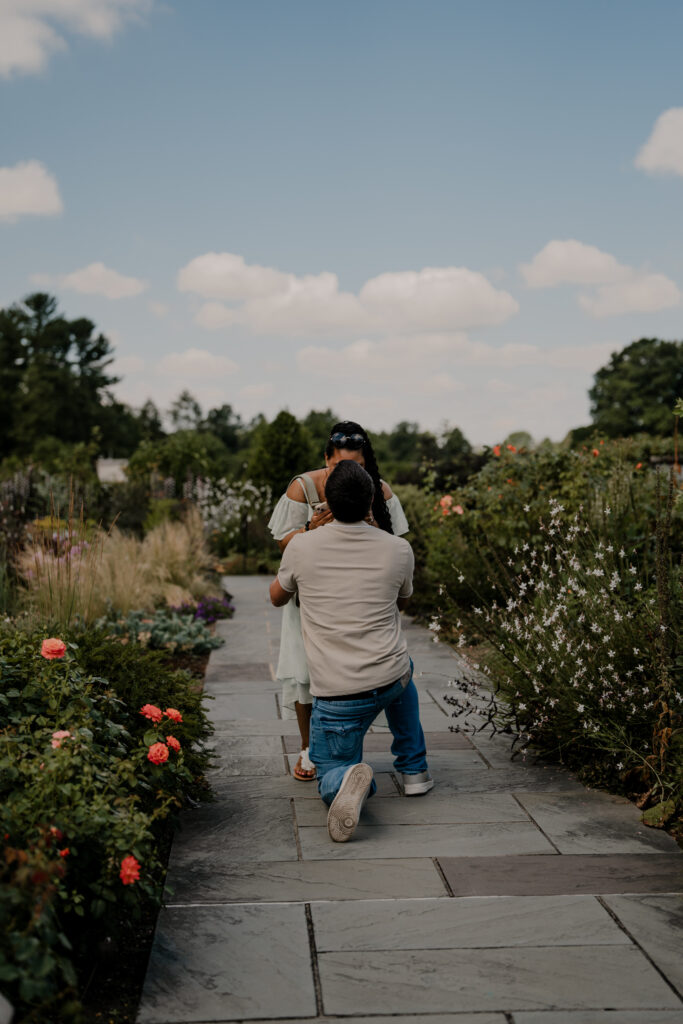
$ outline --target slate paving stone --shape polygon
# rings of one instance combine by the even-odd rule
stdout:
[[[243,719],[272,720],[278,718],[277,702],[273,693],[254,693],[248,694],[232,694],[220,695],[210,702],[208,709],[209,716],[212,722],[231,721]]]
[[[563,855],[550,858],[545,856],[439,857],[439,864],[455,896],[496,895],[591,894],[668,893],[683,890],[683,853],[670,854],[590,855]]]
[[[236,777],[279,776],[288,774],[283,752],[278,755],[270,756],[258,756],[230,755],[223,753],[222,744],[213,742],[213,750],[220,749],[221,757],[220,771],[222,777]]]
[[[198,1021],[246,1020],[282,1016],[316,1016],[316,1004],[311,967],[307,925],[303,905],[270,904],[161,909],[138,1017],[138,1024],[187,1024]]]
[[[238,861],[261,860],[297,860],[297,853],[293,822],[289,801],[280,799],[263,799],[255,801],[246,801],[229,792],[215,802],[184,813],[181,817],[181,829],[175,834],[170,859],[171,867],[183,867],[195,859],[212,859],[216,862],[223,858]]]
[[[279,756],[284,762],[282,738],[278,735],[252,736],[227,734],[221,734],[220,745],[220,756],[229,758],[238,756],[255,757]]]
[[[455,1006],[464,1011],[546,1009],[550,1006],[570,1008],[660,1009],[681,1007],[679,999],[636,947],[627,946],[548,947],[459,950],[330,952],[318,955],[324,1012],[330,1014],[447,1012]]]
[[[679,993],[683,997],[683,894],[678,894],[636,896],[632,895],[606,896],[604,902],[616,915],[639,946],[644,950]]]
[[[649,828],[640,821],[640,813],[633,804],[622,798],[599,792],[585,790],[577,794],[547,795],[520,795],[517,799],[563,854],[608,854],[650,852],[673,852],[677,847],[674,839],[665,832]]]
[[[247,902],[309,902],[315,900],[357,900],[380,899],[390,901],[406,895],[446,899],[448,895],[440,874],[431,859],[393,859],[333,863],[327,860],[296,862],[241,862],[210,858],[187,862],[172,875],[169,884],[173,889],[173,897],[167,897],[169,905]]]
[[[486,859],[491,855],[505,853],[509,855],[532,854],[546,854],[556,858],[556,852],[535,826],[526,822],[508,822],[492,824],[417,825],[387,825],[380,829],[370,825],[360,824],[355,831],[353,841],[341,844],[331,842],[325,827],[299,827],[299,836],[304,859],[365,859],[389,857],[399,850],[402,857],[437,857],[470,856]]]
[[[215,696],[225,694],[279,693],[282,685],[274,680],[261,680],[257,682],[246,680],[230,680],[216,679],[208,681],[205,678],[204,693]]]
[[[445,795],[449,794],[487,792],[510,792],[517,794],[528,792],[548,792],[552,793],[571,792],[584,793],[584,788],[576,780],[566,773],[556,769],[534,766],[521,767],[512,764],[507,768],[482,770],[478,767],[467,769],[459,767],[440,768],[435,778],[435,790]]]
[[[317,951],[363,950],[488,948],[522,946],[542,947],[549,946],[628,945],[630,940],[593,896],[545,896],[541,897],[507,897],[461,898],[446,900],[420,899],[312,904]]]
[[[297,721],[280,719],[268,720],[240,719],[238,720],[223,720],[214,722],[214,736],[223,736],[229,734],[245,736],[266,736],[271,735],[280,736],[284,735],[299,736]]]
[[[425,796],[395,800],[383,798],[375,794],[364,806],[362,821],[364,826],[380,826],[400,824],[413,825],[523,821],[528,822],[528,817],[515,800],[508,794],[485,794],[442,797],[434,790]],[[297,821],[300,826],[313,825],[325,825],[327,809],[320,800],[319,805],[307,800],[295,800]]]
[[[570,1011],[561,1010],[518,1012],[513,1015],[513,1024],[683,1024],[683,1010],[660,1010],[649,1009],[641,1011],[607,1010]]]
[[[400,1024],[404,1022],[408,1024],[507,1024],[507,1018],[502,1014],[495,1013],[491,1014],[449,1013],[445,1014],[434,1014],[402,1016],[384,1016],[360,1017],[356,1016],[343,1018],[343,1024]],[[293,1018],[270,1020],[266,1024],[339,1024],[340,1018],[334,1017],[318,1016],[312,1022],[310,1018]],[[198,1024],[223,1024],[223,1022],[198,1022]]]

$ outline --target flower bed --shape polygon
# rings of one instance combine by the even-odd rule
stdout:
[[[143,920],[160,900],[165,865],[163,853],[170,827],[186,799],[202,799],[208,792],[203,776],[210,759],[203,745],[211,730],[189,674],[173,670],[164,654],[146,651],[136,644],[123,645],[99,632],[45,639],[45,635],[7,627],[0,635],[0,705],[2,716],[0,767],[0,833],[5,853],[0,873],[0,980],[6,993],[26,1021],[77,1020],[84,973],[92,973],[92,949],[132,921]]]

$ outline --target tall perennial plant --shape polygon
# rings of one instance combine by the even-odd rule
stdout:
[[[528,536],[518,540],[508,558],[491,557],[485,581],[469,578],[455,568],[459,586],[469,586],[472,601],[457,606],[444,586],[441,590],[441,610],[431,627],[437,632],[451,633],[460,649],[484,642],[484,668],[505,700],[497,703],[498,722],[514,732],[516,749],[533,749],[580,771],[584,778],[640,797],[640,805],[657,804],[663,817],[672,815],[683,799],[683,658],[681,566],[670,550],[674,501],[673,474],[668,489],[659,487],[653,561],[643,565],[639,547],[628,547],[612,537],[610,505],[605,505],[602,527],[590,526],[584,508],[572,513],[552,497],[536,522],[523,519],[532,511],[528,504],[518,510]]]

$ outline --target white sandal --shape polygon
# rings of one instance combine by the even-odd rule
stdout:
[[[296,779],[300,781],[314,781],[316,777],[316,771],[315,766],[309,757],[309,748],[307,747],[300,751],[299,757],[293,770],[293,774]]]

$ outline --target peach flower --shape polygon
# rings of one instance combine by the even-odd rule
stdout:
[[[170,736],[166,736],[166,742],[168,746],[176,752],[180,751],[181,745],[179,741],[172,735],[168,735]]]
[[[41,651],[41,655],[48,660],[61,659],[65,655],[67,648],[65,643],[61,639],[55,638],[49,638],[42,641]]]
[[[154,765],[160,765],[166,762],[169,756],[169,750],[165,743],[158,742],[151,745],[149,748],[147,757]]]
[[[140,710],[140,714],[156,723],[160,722],[162,718],[162,712],[160,708],[151,704],[145,704]]]
[[[182,723],[183,719],[181,713],[177,709],[168,707],[164,712],[164,715],[173,721],[177,723]]]

